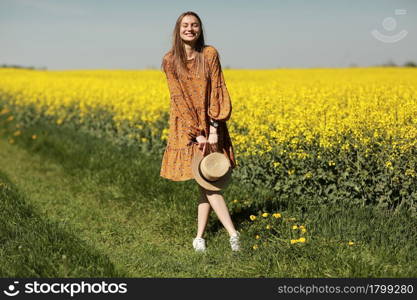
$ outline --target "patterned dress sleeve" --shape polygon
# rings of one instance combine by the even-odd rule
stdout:
[[[198,118],[193,108],[192,102],[187,100],[181,88],[178,78],[175,77],[173,73],[170,65],[166,58],[164,58],[165,64],[164,70],[166,75],[168,87],[170,92],[171,106],[174,111],[181,119],[183,123],[188,129],[187,133],[190,139],[190,140],[195,138],[200,135],[203,135],[205,131],[201,124],[199,124]]]
[[[208,114],[211,119],[225,122],[229,120],[231,115],[232,110],[232,106],[230,97],[226,86],[220,62],[219,55],[216,49],[213,47],[211,48],[209,66],[210,71],[211,87],[211,91],[208,106]]]

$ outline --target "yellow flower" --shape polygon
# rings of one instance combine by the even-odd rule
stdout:
[[[293,175],[295,172],[295,170],[293,169],[291,169],[287,171],[288,175]]]
[[[268,223],[268,225],[266,225],[266,229],[271,229],[271,227]]]
[[[16,130],[18,131],[15,131],[13,135],[16,136],[17,136],[21,135],[21,131],[20,130]]]
[[[342,145],[341,149],[344,150],[349,150],[349,144],[346,144],[346,143]]]
[[[301,243],[305,243],[306,241],[307,240],[303,237],[302,237],[297,240]]]
[[[266,212],[261,215],[264,217],[268,217],[269,213]]]
[[[236,198],[234,201],[233,199],[233,203],[237,203],[238,201]]]
[[[308,179],[308,178],[312,178],[313,174],[310,172],[308,172],[303,176]]]
[[[297,225],[293,225],[292,228],[294,230],[298,228],[298,226]]]
[[[335,164],[335,162],[331,160],[331,161],[328,162],[329,167],[330,166],[334,166]]]
[[[255,236],[256,239],[260,239],[260,236],[258,235]]]
[[[59,125],[63,123],[63,120],[61,119],[57,119],[56,122],[57,125]]]
[[[293,244],[297,243],[299,241],[295,239],[291,239],[290,243]]]
[[[258,249],[258,245],[256,244],[254,245],[253,246],[254,251],[255,250]]]
[[[350,241],[349,240],[348,245],[352,246],[350,245],[354,245],[354,242]]]
[[[415,170],[411,169],[407,169],[405,172],[405,175],[408,176],[415,177],[416,175],[416,174]]]
[[[256,216],[254,215],[250,215],[250,219],[253,221],[256,220]]]
[[[275,213],[274,212],[273,217],[277,218],[281,218],[281,214],[279,213]]]
[[[32,139],[36,139],[37,137],[37,135],[32,135]]]
[[[14,119],[14,115],[13,117],[12,115],[8,117],[7,120],[8,121],[12,121]]]

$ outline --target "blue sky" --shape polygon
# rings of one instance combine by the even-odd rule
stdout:
[[[254,69],[330,67],[346,67],[352,64],[359,66],[369,66],[384,63],[391,60],[398,64],[411,60],[417,62],[417,1],[413,0],[259,0],[212,0],[208,1],[162,0],[145,1],[121,0],[0,0],[0,64],[16,64],[26,66],[45,67],[51,70],[80,69],[139,69],[159,67],[163,54],[170,49],[171,34],[177,18],[182,12],[190,10],[198,13],[203,22],[206,44],[212,45],[218,49],[223,67]],[[389,43],[379,40],[370,33],[373,29],[387,36],[394,36],[405,30],[408,34],[397,42]],[[404,9],[403,14],[396,14],[396,9]]]

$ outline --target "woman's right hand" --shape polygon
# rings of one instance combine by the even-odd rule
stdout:
[[[199,148],[202,152],[203,150],[203,148],[205,144],[206,142],[207,144],[207,140],[205,136],[201,135],[196,138],[196,139],[199,145]]]

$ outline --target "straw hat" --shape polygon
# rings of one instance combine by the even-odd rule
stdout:
[[[224,188],[230,183],[232,170],[230,162],[226,155],[222,153],[218,152],[214,152],[204,156],[207,143],[205,144],[202,152],[197,147],[197,150],[193,157],[191,167],[194,178],[199,185],[208,190],[215,191],[219,191]]]

